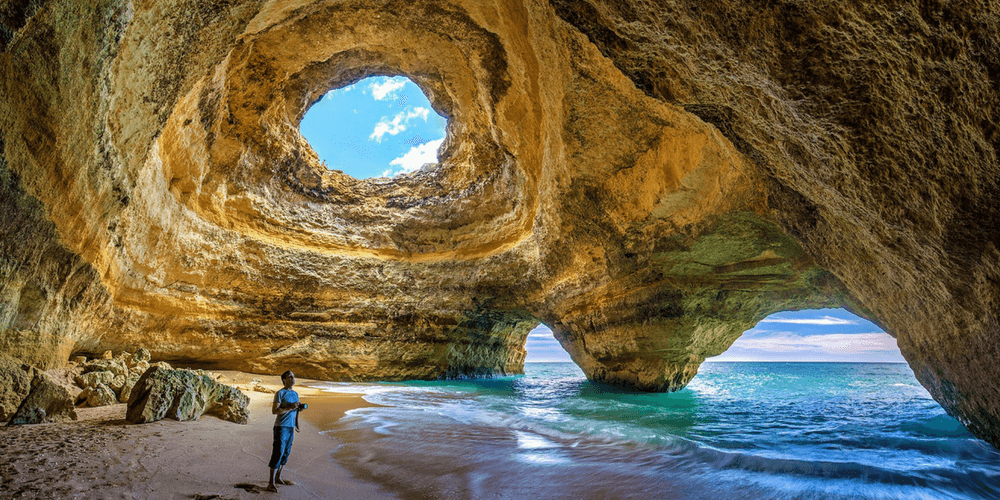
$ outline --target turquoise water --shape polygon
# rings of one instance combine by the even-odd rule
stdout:
[[[328,391],[365,393],[367,401],[386,406],[352,410],[328,432],[341,443],[332,456],[360,476],[382,483],[405,498],[495,498],[528,499],[568,498],[772,499],[1000,499],[1000,452],[974,437],[939,407],[919,384],[906,364],[818,363],[705,363],[686,390],[668,394],[631,393],[587,381],[578,367],[570,363],[527,363],[524,376],[481,380],[363,384],[329,384]]]

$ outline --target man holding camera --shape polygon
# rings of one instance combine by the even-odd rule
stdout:
[[[290,485],[295,483],[281,479],[281,471],[287,461],[293,440],[293,429],[298,432],[298,412],[307,406],[300,403],[298,393],[292,389],[295,383],[294,374],[289,370],[281,375],[284,388],[276,392],[274,398],[272,406],[272,413],[276,415],[273,431],[273,446],[272,453],[269,463],[270,473],[268,491],[277,491],[277,484]]]

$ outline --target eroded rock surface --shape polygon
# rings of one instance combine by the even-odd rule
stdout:
[[[159,359],[270,373],[290,368],[309,378],[352,380],[458,377],[520,372],[527,332],[544,320],[589,378],[645,390],[675,390],[687,384],[705,358],[723,352],[742,332],[770,313],[791,309],[843,306],[876,321],[895,337],[918,378],[942,405],[984,440],[1000,442],[1000,184],[999,16],[989,3],[780,2],[492,1],[323,2],[162,0],[143,4],[97,0],[89,3],[49,1],[0,15],[0,67],[0,351],[44,368],[61,365],[74,352],[149,346]],[[418,83],[450,124],[438,165],[390,180],[359,180],[324,168],[296,128],[305,110],[328,90],[380,74],[403,74]]]
[[[31,383],[36,373],[33,369],[6,355],[0,354],[0,421],[7,421],[13,416],[21,402],[27,397],[31,390]]]
[[[84,389],[78,396],[87,406],[96,407],[112,405],[118,403],[118,397],[110,386],[104,383],[98,383]]]
[[[142,376],[133,388],[129,398],[126,419],[135,424],[146,423],[168,418],[180,421],[196,420],[203,414],[213,415],[221,419],[245,425],[249,418],[249,398],[236,388],[216,382],[206,375],[202,375],[190,370],[173,370],[156,367],[150,367]]]
[[[45,373],[38,371],[34,377],[29,394],[25,397],[9,420],[8,425],[34,424],[77,420],[74,404],[75,398],[69,389],[58,383]]]

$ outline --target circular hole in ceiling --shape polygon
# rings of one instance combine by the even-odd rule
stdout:
[[[393,177],[418,170],[426,164],[438,162],[437,152],[445,137],[447,120],[436,113],[420,87],[406,77],[398,76],[392,77],[380,76],[365,78],[351,85],[330,91],[308,109],[300,123],[299,130],[328,169],[341,171],[358,179]]]

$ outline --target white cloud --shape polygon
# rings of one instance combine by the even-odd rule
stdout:
[[[396,91],[404,87],[406,83],[406,80],[400,79],[388,79],[382,83],[373,83],[370,88],[371,88],[373,98],[377,100],[384,100],[388,98],[394,98]]]
[[[407,113],[406,118],[407,122],[408,121],[413,118],[422,118],[425,122],[427,119],[430,111],[426,108],[421,107],[417,107]]]
[[[390,120],[384,116],[381,121],[377,123],[369,139],[381,142],[385,134],[396,135],[401,132],[406,130],[408,122],[412,119],[417,118],[421,118],[426,121],[429,113],[428,108],[418,107],[409,111],[400,113],[396,115]]]
[[[402,113],[395,115],[391,121],[384,117],[381,121],[377,123],[372,133],[369,138],[369,140],[375,140],[380,143],[385,134],[395,135],[405,130],[407,125],[403,122],[405,115]]]
[[[832,317],[830,316],[824,316],[820,318],[792,319],[776,318],[767,318],[759,322],[762,323],[777,323],[794,324],[817,325],[852,325],[857,324],[857,321]]]
[[[445,139],[438,139],[440,140],[430,141],[421,145],[413,147],[406,153],[402,156],[391,161],[389,165],[395,165],[401,168],[394,175],[412,172],[420,168],[427,163],[435,163],[438,161],[437,156],[437,150]]]
[[[898,349],[895,339],[884,333],[837,334],[800,336],[792,334],[785,333],[762,338],[740,338],[731,346],[749,350],[760,350],[772,352],[797,352],[818,351],[830,354],[849,354],[873,351],[894,351]]]

